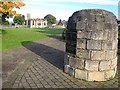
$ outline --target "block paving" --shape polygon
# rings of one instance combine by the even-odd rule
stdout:
[[[116,77],[113,79],[108,81],[102,82],[90,81],[80,80],[68,75],[69,74],[64,73],[63,70],[64,69],[62,63],[63,65],[64,56],[65,52],[64,51],[65,43],[57,38],[58,39],[52,38],[50,38],[46,40],[50,42],[48,45],[48,42],[44,43],[38,42],[36,42],[40,44],[32,44],[32,46],[28,46],[30,47],[34,47],[34,50],[38,47],[39,52],[36,52],[32,54],[37,54],[37,58],[33,61],[31,63],[23,73],[17,73],[17,76],[13,82],[11,81],[12,82],[11,87],[7,87],[7,83],[6,86],[3,82],[3,88],[38,88],[114,88],[118,89],[119,88],[119,84],[120,76],[118,73],[120,72],[120,68],[118,66],[118,71]],[[31,50],[32,53],[33,51],[33,50],[29,48],[29,50]],[[45,51],[41,52],[44,48]],[[60,52],[64,53],[62,54],[58,53]],[[27,46],[26,48],[28,49],[28,48]],[[45,45],[40,45],[43,44]],[[13,78],[15,77],[10,77]]]

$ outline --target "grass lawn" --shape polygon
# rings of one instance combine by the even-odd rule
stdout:
[[[0,39],[2,39],[2,48],[0,45],[0,50],[4,52],[4,51],[8,51],[14,48],[17,48],[22,46],[22,45],[21,43],[25,41],[36,41],[44,39],[44,38],[56,36],[57,34],[61,34],[62,33],[64,29],[48,28],[4,28],[1,35],[0,34]]]

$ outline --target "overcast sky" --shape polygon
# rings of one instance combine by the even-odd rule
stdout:
[[[84,9],[103,9],[113,12],[118,18],[118,1],[120,0],[24,0],[23,2],[27,5],[23,7],[19,10],[16,11],[19,13],[21,13],[25,15],[25,17],[27,13],[30,13],[31,14],[31,18],[44,18],[45,15],[50,14],[54,15],[57,19],[57,20],[61,19],[64,20],[68,20],[68,19],[73,13],[73,12]]]

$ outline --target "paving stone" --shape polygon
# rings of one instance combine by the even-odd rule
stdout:
[[[14,88],[22,88],[24,87],[25,89],[30,88],[43,88],[46,84],[46,88],[50,86],[51,89],[56,88],[54,89],[59,88],[72,88],[72,89],[75,88],[90,88],[88,87],[93,88],[93,87],[97,88],[98,87],[103,88],[101,87],[108,88],[110,87],[113,88],[117,87],[117,83],[118,79],[116,76],[113,80],[112,78],[113,81],[109,82],[111,81],[105,81],[107,82],[103,83],[103,87],[102,85],[100,86],[100,84],[96,84],[95,82],[89,82],[89,83],[86,81],[75,79],[75,78],[70,76],[66,74],[61,70],[61,71],[55,66],[50,63],[48,62],[50,61],[45,61],[43,58],[38,56],[38,57],[42,59],[38,59],[38,60],[31,62],[36,64],[32,64],[28,69],[24,75],[20,74],[16,80],[14,84]],[[103,79],[102,75],[103,75],[105,74],[97,73],[96,75],[93,71],[93,73],[89,73],[88,76],[89,79],[91,80],[91,79],[99,77],[99,78]],[[31,71],[31,68],[33,68],[40,74],[35,73]],[[42,76],[48,76],[47,79],[43,79]],[[85,74],[87,73],[83,73],[83,75],[80,75],[83,77],[88,74]],[[56,45],[53,45],[54,44],[56,43],[51,42],[53,43],[52,45],[53,47],[55,46],[56,48]],[[108,77],[111,75],[109,71],[109,74],[106,75],[110,75]],[[19,85],[16,85],[16,83],[19,83]],[[44,69],[43,69],[44,67],[48,67]],[[54,83],[57,82],[57,85]],[[38,70],[35,68],[39,68]],[[58,57],[57,55],[55,58]],[[58,61],[60,61],[59,58]],[[118,73],[120,71],[119,69]],[[80,74],[80,73],[81,72],[77,73]],[[35,79],[32,79],[34,77]],[[27,86],[28,84],[29,86],[29,87]],[[51,58],[51,53],[50,56]],[[112,62],[115,63],[117,62]],[[57,42],[59,42],[58,40]],[[37,79],[36,81],[36,77]],[[39,82],[40,80],[40,84]],[[58,78],[55,78],[56,77]],[[60,86],[57,86],[58,85]],[[73,85],[73,88],[72,87]]]

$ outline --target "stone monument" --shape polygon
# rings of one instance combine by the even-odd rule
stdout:
[[[114,14],[111,12],[105,10],[97,9],[87,9],[79,11],[76,12],[70,17],[69,18],[67,26],[66,39],[66,49],[67,55],[65,56],[64,65],[64,71],[68,74],[76,78],[85,80],[90,81],[105,81],[114,78],[116,73],[117,67],[117,57],[118,31],[118,27],[117,20]]]

